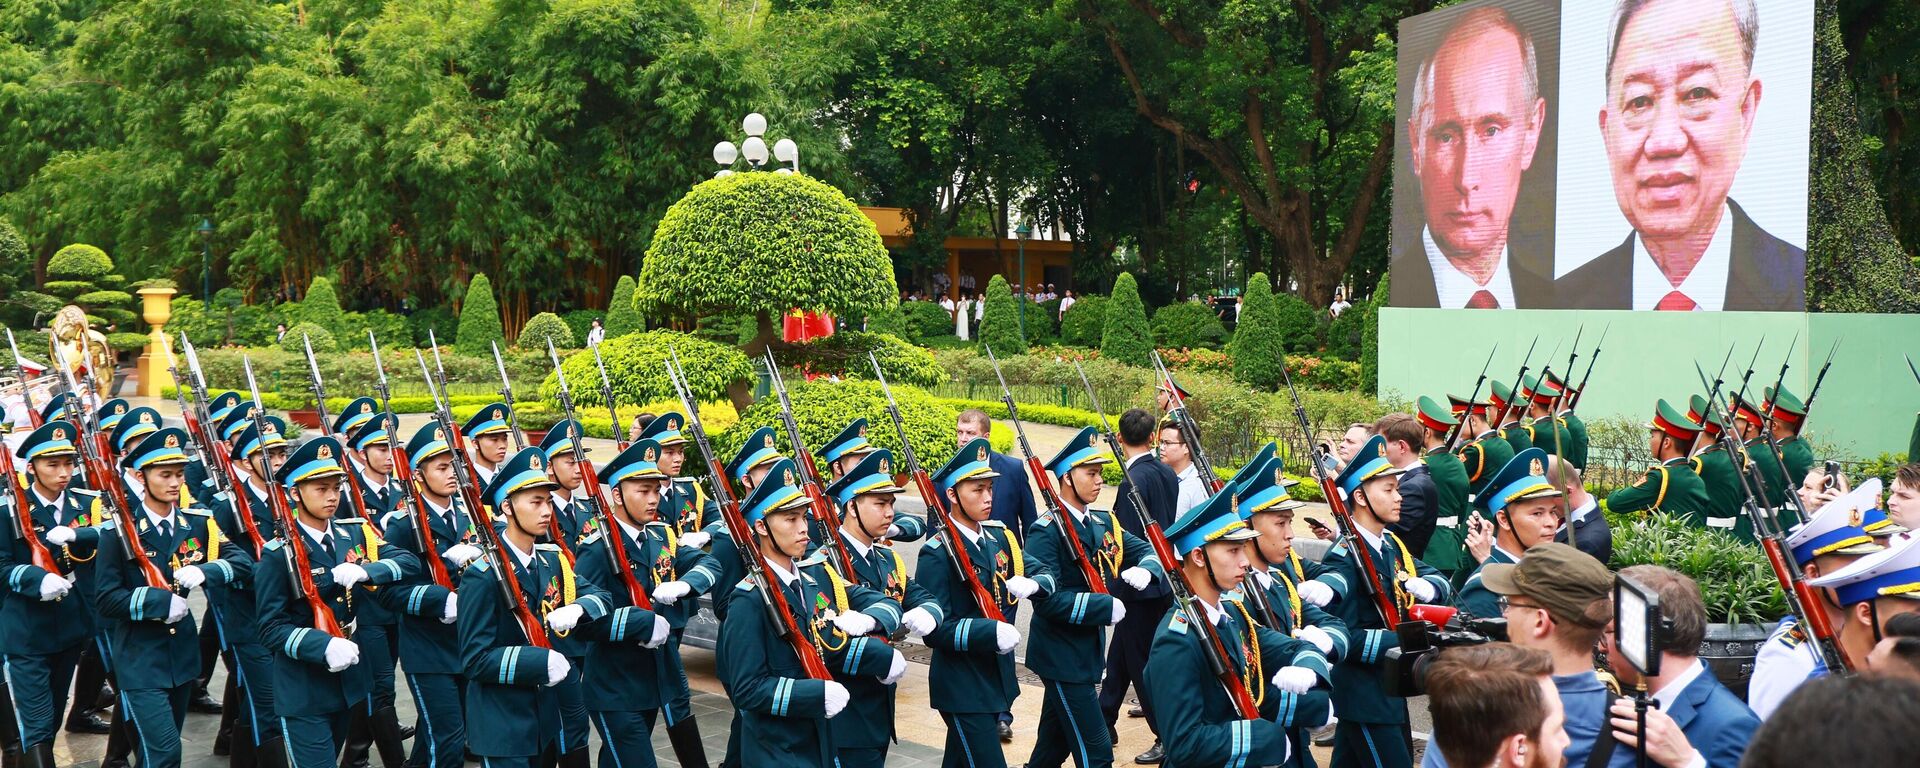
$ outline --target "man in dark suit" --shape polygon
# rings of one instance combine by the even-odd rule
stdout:
[[[991,451],[988,457],[989,468],[998,475],[992,479],[991,519],[1002,524],[1018,540],[1023,541],[1027,527],[1037,519],[1036,502],[1025,465],[1019,458]],[[965,446],[975,439],[990,440],[991,417],[980,409],[970,409],[958,414],[956,426],[957,446]],[[998,719],[998,736],[1003,743],[1011,742],[1013,717],[1010,711],[1000,713]]]
[[[1115,726],[1129,685],[1135,686],[1149,726],[1156,735],[1156,744],[1136,762],[1157,763],[1162,752],[1152,706],[1140,684],[1155,630],[1173,604],[1170,588],[1163,579],[1138,590],[1124,584],[1114,585],[1112,595],[1122,600],[1127,614],[1115,627],[1107,651],[1105,675],[1100,691],[1100,707],[1110,730]],[[1128,456],[1124,459],[1125,475],[1118,490],[1113,514],[1125,531],[1137,537],[1146,538],[1140,511],[1132,502],[1131,488],[1137,487],[1149,514],[1163,530],[1172,527],[1176,510],[1179,480],[1176,473],[1153,455],[1152,444],[1157,422],[1149,412],[1137,408],[1126,411],[1118,422],[1119,439]]]
[[[1612,543],[1610,525],[1599,509],[1597,500],[1584,489],[1581,470],[1558,457],[1550,456],[1546,466],[1546,476],[1550,483],[1564,488],[1568,514],[1554,540],[1561,543],[1566,543],[1604,563],[1610,562]]]
[[[1624,569],[1619,573],[1658,594],[1660,614],[1673,625],[1664,639],[1658,674],[1644,679],[1624,661],[1624,655],[1607,648],[1611,664],[1623,687],[1644,682],[1660,706],[1647,710],[1648,761],[1666,768],[1685,768],[1691,765],[1738,766],[1760,722],[1750,708],[1717,680],[1696,656],[1706,631],[1706,613],[1698,585],[1686,575],[1660,566],[1642,565]],[[1629,699],[1615,699],[1611,712],[1614,723],[1635,722],[1635,704]],[[1613,735],[1629,756],[1635,748],[1636,732],[1615,727]],[[1613,634],[1607,634],[1604,643],[1611,646]]]
[[[1620,245],[1562,277],[1556,289],[1563,307],[1579,309],[1805,311],[1805,252],[1765,232],[1728,196],[1744,157],[1763,91],[1752,70],[1758,24],[1752,0],[1717,3],[1684,3],[1667,1],[1623,3],[1609,35],[1606,100],[1598,116],[1616,201],[1633,230]]]
[[[1388,460],[1400,471],[1401,516],[1397,522],[1389,524],[1388,528],[1401,538],[1416,559],[1423,559],[1427,545],[1434,533],[1438,517],[1438,492],[1429,468],[1420,460],[1425,440],[1425,430],[1411,414],[1393,413],[1381,418],[1375,425],[1375,432],[1384,438]]]

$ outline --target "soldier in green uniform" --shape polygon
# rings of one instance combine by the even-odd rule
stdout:
[[[1702,428],[1664,400],[1658,400],[1653,420],[1647,426],[1650,433],[1649,451],[1659,460],[1647,470],[1645,476],[1630,486],[1610,493],[1604,502],[1606,510],[1618,514],[1663,511],[1673,514],[1696,526],[1704,526],[1709,502],[1705,485],[1689,463],[1687,454]]]
[[[1528,406],[1526,392],[1516,392],[1501,381],[1492,381],[1490,385],[1490,397],[1494,421],[1498,423],[1500,437],[1508,442],[1513,451],[1517,453],[1534,445],[1534,435],[1531,426],[1522,418]],[[1491,466],[1487,469],[1497,472],[1502,465]],[[1523,390],[1526,382],[1518,382]]]
[[[1447,450],[1445,438],[1459,421],[1431,397],[1422,395],[1418,400],[1415,417],[1424,430],[1424,450],[1421,460],[1427,467],[1435,489],[1432,501],[1436,515],[1434,531],[1426,547],[1424,560],[1441,571],[1450,574],[1462,567],[1464,533],[1460,527],[1468,510],[1471,485],[1468,473],[1459,456]]]
[[[1734,432],[1743,444],[1746,460],[1758,467],[1765,498],[1765,507],[1779,509],[1785,502],[1786,496],[1793,492],[1781,463],[1773,453],[1762,432],[1762,425],[1766,423],[1765,406],[1743,398],[1736,394],[1731,400]],[[1784,526],[1786,516],[1782,514],[1782,521]]]
[[[1559,456],[1571,447],[1573,440],[1570,432],[1553,412],[1554,405],[1560,399],[1561,391],[1550,379],[1543,382],[1538,376],[1528,381],[1523,394],[1527,402],[1528,425],[1534,446],[1540,448],[1548,454]]]
[[[1336,544],[1325,558],[1326,571],[1318,579],[1336,593],[1328,611],[1345,623],[1355,644],[1353,650],[1333,669],[1334,707],[1339,716],[1332,760],[1333,768],[1411,768],[1411,730],[1405,698],[1389,696],[1383,688],[1381,664],[1388,650],[1399,646],[1398,636],[1388,628],[1378,604],[1369,595],[1368,575],[1354,548],[1363,546],[1383,582],[1379,586],[1402,612],[1417,602],[1443,604],[1452,592],[1446,575],[1414,558],[1404,543],[1386,527],[1399,519],[1398,472],[1386,458],[1383,438],[1374,435],[1337,479],[1337,490],[1348,500],[1358,537]]]
[[[1782,386],[1778,389],[1770,387],[1765,390],[1766,409],[1771,418],[1771,434],[1779,446],[1785,469],[1785,476],[1791,488],[1797,488],[1803,483],[1815,460],[1810,446],[1800,435],[1807,415],[1805,406],[1800,399]]]
[[[1561,493],[1545,474],[1549,455],[1538,447],[1518,453],[1496,476],[1490,492],[1476,499],[1476,505],[1493,519],[1494,541],[1487,557],[1480,561],[1457,595],[1454,605],[1462,611],[1478,618],[1499,618],[1498,595],[1483,585],[1481,574],[1488,565],[1517,563],[1528,550],[1538,544],[1552,542],[1561,524]]]
[[[1566,429],[1568,441],[1566,450],[1562,455],[1575,468],[1584,470],[1590,444],[1589,435],[1585,424],[1575,411],[1575,406],[1579,393],[1579,389],[1570,385],[1557,375],[1550,374],[1547,381],[1564,392],[1558,416],[1559,423]]]
[[[1703,427],[1694,445],[1690,464],[1705,486],[1708,500],[1705,518],[1708,527],[1730,531],[1744,542],[1755,542],[1751,521],[1743,514],[1742,504],[1745,494],[1733,460],[1719,440],[1724,427],[1717,419],[1709,416],[1706,397],[1694,394],[1690,399],[1687,418]]]
[[[1111,511],[1092,508],[1104,486],[1100,467],[1112,461],[1099,444],[1096,430],[1086,426],[1070,440],[1044,467],[1058,478],[1059,499],[1071,521],[1080,552],[1091,561],[1100,582],[1096,591],[1075,559],[1075,548],[1061,524],[1050,516],[1042,516],[1027,530],[1027,552],[1055,577],[1056,588],[1035,603],[1026,660],[1028,668],[1041,677],[1045,693],[1037,738],[1028,766],[1059,766],[1071,755],[1081,768],[1111,765],[1113,744],[1100,709],[1096,687],[1103,673],[1107,628],[1125,616],[1125,605],[1107,593],[1111,581],[1122,581],[1138,590],[1165,574],[1147,543],[1121,528]]]
[[[1182,557],[1178,567],[1191,590],[1191,603],[1176,606],[1159,622],[1144,671],[1143,690],[1153,699],[1165,750],[1164,764],[1171,767],[1292,765],[1290,726],[1309,727],[1330,717],[1324,686],[1329,677],[1325,661],[1311,644],[1255,623],[1243,608],[1224,596],[1243,587],[1250,565],[1246,542],[1260,536],[1241,519],[1235,486],[1229,486],[1183,515],[1165,532],[1172,549]],[[1210,634],[1217,637],[1226,657],[1220,661],[1233,678],[1225,679],[1212,667]],[[1248,717],[1234,704],[1236,694],[1250,697],[1259,717]],[[1245,689],[1230,695],[1227,685]],[[1194,622],[1205,621],[1211,630]]]
[[[1467,474],[1471,493],[1475,495],[1484,492],[1494,476],[1516,453],[1512,445],[1491,426],[1489,417],[1494,410],[1494,402],[1467,402],[1464,398],[1448,395],[1454,417],[1467,420],[1463,429],[1475,438],[1459,450],[1462,465]]]
[[[1243,481],[1233,486],[1239,494],[1239,516],[1259,536],[1244,548],[1250,564],[1249,579],[1238,588],[1241,594],[1251,595],[1257,589],[1271,610],[1270,615],[1257,611],[1246,614],[1262,626],[1303,642],[1290,666],[1312,666],[1338,662],[1349,651],[1346,625],[1322,608],[1332,597],[1331,590],[1318,581],[1305,581],[1296,575],[1300,570],[1300,557],[1291,549],[1293,511],[1304,505],[1287,494],[1288,481],[1279,460],[1271,457]],[[1327,721],[1320,702],[1330,703],[1331,685],[1316,684],[1303,700],[1302,695],[1286,691],[1261,712],[1287,729],[1291,754],[1283,765],[1289,768],[1311,768],[1315,765],[1310,750],[1311,731]]]

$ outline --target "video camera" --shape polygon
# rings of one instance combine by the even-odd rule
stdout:
[[[1505,618],[1481,618],[1455,613],[1441,627],[1428,620],[1411,620],[1400,622],[1396,628],[1400,647],[1386,650],[1382,671],[1383,687],[1388,696],[1409,697],[1425,694],[1425,674],[1428,667],[1444,648],[1508,641],[1508,630]]]

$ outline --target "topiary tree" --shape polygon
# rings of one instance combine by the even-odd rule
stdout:
[[[702,182],[667,210],[656,230],[646,256],[636,294],[640,310],[650,318],[673,312],[696,317],[718,314],[746,314],[755,318],[755,335],[746,348],[754,350],[777,339],[776,319],[792,309],[816,310],[855,318],[896,304],[898,291],[890,259],[872,222],[838,189],[805,176],[767,173],[741,173]]]
[[[856,380],[833,383],[823,381],[791,383],[789,395],[803,438],[811,448],[821,445],[854,419],[864,417],[869,421],[868,441],[895,454],[895,472],[906,472],[900,440],[886,409],[886,400],[877,382]],[[918,388],[889,381],[918,460],[929,471],[946,463],[957,449],[953,440],[953,427],[958,412]],[[743,410],[736,425],[717,440],[716,450],[724,456],[733,456],[747,436],[763,425],[782,430],[779,399],[768,397]]]
[[[333,352],[339,351],[339,345],[336,337],[331,330],[312,322],[302,321],[291,326],[278,345],[281,350],[304,356],[305,347],[303,340],[310,339],[314,353]]]
[[[1159,309],[1152,316],[1151,327],[1155,341],[1160,347],[1174,349],[1217,348],[1227,333],[1212,307],[1203,303],[1187,301],[1170,304]]]
[[[1275,295],[1277,324],[1288,351],[1295,352],[1308,352],[1317,348],[1318,313],[1300,297],[1291,293]]]
[[[918,343],[923,343],[927,340],[954,335],[956,326],[953,313],[934,302],[917,301],[900,304],[908,323],[909,329],[908,340]]]
[[[492,343],[505,344],[505,339],[501,319],[489,281],[484,273],[476,273],[470,282],[458,315],[458,327],[456,333],[455,348],[458,353],[475,356],[490,356]]]
[[[1249,278],[1234,337],[1229,349],[1232,360],[1234,377],[1243,383],[1260,389],[1276,389],[1281,385],[1284,364],[1285,338],[1281,330],[1278,309],[1268,276],[1264,273],[1256,273]]]
[[[928,349],[913,345],[891,334],[854,331],[845,331],[794,346],[791,353],[777,356],[782,366],[799,366],[804,364],[811,372],[845,378],[874,378],[867,354],[871,351],[880,364],[889,384],[906,384],[930,388],[953,378]]]
[[[1086,296],[1078,298],[1068,309],[1061,321],[1061,337],[1065,344],[1082,347],[1098,347],[1102,341],[1108,301],[1104,296]]]
[[[603,325],[605,338],[609,339],[645,330],[644,320],[635,304],[636,282],[631,276],[621,275],[617,282],[610,300]]]
[[[726,398],[743,410],[751,399],[748,384],[756,377],[756,368],[738,348],[706,341],[689,334],[657,329],[605,340],[599,347],[617,403],[624,406],[676,399],[676,395],[664,372],[669,349],[676,351],[685,368],[693,395],[704,401]],[[593,353],[581,351],[564,358],[562,363],[576,408],[604,411],[605,403],[599,388],[600,380]],[[540,386],[541,397],[558,409],[558,381],[550,372]]]
[[[865,330],[872,333],[880,333],[889,334],[904,339],[911,338],[911,329],[908,321],[901,309],[902,304],[869,314],[866,319]]]
[[[44,286],[46,292],[67,303],[77,304],[87,311],[91,322],[101,325],[97,330],[105,332],[108,324],[118,325],[123,331],[131,332],[137,318],[132,309],[135,299],[132,295],[120,289],[125,279],[114,273],[114,263],[104,251],[91,245],[75,243],[62,248],[49,260],[46,271],[49,279]]]
[[[568,349],[577,348],[578,344],[569,325],[559,316],[549,312],[542,312],[529,319],[515,343],[519,348],[542,351],[547,349],[549,342],[557,349]]]
[[[1145,308],[1139,295],[1136,282],[1132,274],[1122,272],[1116,280],[1107,308],[1100,348],[1103,358],[1141,367],[1150,366],[1153,344]]]
[[[996,274],[991,278],[985,294],[986,305],[980,326],[978,338],[981,344],[994,350],[996,355],[1004,356],[1025,353],[1027,344],[1020,325],[1019,313],[1021,302],[1013,296],[1010,287],[1003,276]]]
[[[324,277],[314,276],[297,312],[289,314],[297,321],[315,324],[338,334],[347,331],[345,315],[331,282]]]

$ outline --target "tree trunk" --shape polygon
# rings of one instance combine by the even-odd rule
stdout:
[[[748,343],[744,351],[751,357],[780,340],[780,334],[776,329],[771,314],[763,309],[755,313],[756,329],[755,336]]]

